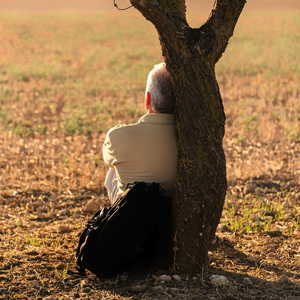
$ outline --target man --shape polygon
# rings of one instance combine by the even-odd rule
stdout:
[[[172,84],[164,62],[155,66],[148,76],[145,97],[145,105],[147,114],[141,117],[138,123],[127,125],[117,125],[108,131],[103,147],[103,156],[105,164],[110,168],[106,177],[105,183],[111,203],[114,203],[117,198],[125,189],[128,183],[133,183],[137,181],[143,181],[149,184],[153,182],[159,183],[161,187],[165,190],[165,195],[171,198],[174,190],[177,160],[177,148],[174,134],[173,115],[175,108],[175,98],[173,93]]]

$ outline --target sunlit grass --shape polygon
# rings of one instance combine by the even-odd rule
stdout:
[[[29,188],[46,188],[49,182],[59,188],[83,186],[102,182],[105,172],[101,159],[101,143],[107,130],[116,124],[136,122],[144,112],[143,101],[147,74],[154,64],[162,61],[160,46],[154,27],[140,16],[116,12],[108,13],[61,13],[29,14],[13,13],[0,14],[0,118],[1,174],[3,183],[16,182]],[[298,147],[300,140],[300,78],[298,53],[300,53],[299,32],[299,12],[243,13],[225,53],[217,65],[216,70],[227,118],[224,146],[227,157],[227,172],[229,180],[264,174],[274,175],[285,170],[294,175],[299,173]],[[202,14],[190,13],[188,18],[200,26],[207,17]],[[98,159],[97,166],[104,169],[99,171],[95,166],[94,157]],[[70,163],[66,165],[62,160],[65,156]]]

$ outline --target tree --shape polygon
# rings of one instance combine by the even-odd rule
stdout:
[[[173,83],[176,100],[175,125],[175,132],[178,149],[178,160],[175,193],[172,206],[172,221],[175,245],[173,253],[169,253],[167,261],[169,265],[175,261],[180,270],[190,272],[198,269],[207,264],[208,252],[221,216],[227,187],[226,170],[226,161],[222,143],[225,130],[225,115],[221,97],[215,74],[215,66],[225,50],[229,39],[232,35],[239,16],[247,0],[217,0],[206,23],[196,29],[190,27],[187,22],[185,11],[185,0],[130,0],[132,5],[142,13],[145,18],[153,23],[158,32],[164,58]]]

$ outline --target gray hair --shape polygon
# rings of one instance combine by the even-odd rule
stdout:
[[[166,113],[173,114],[175,110],[175,97],[173,91],[172,83],[168,72],[166,68],[166,63],[161,63],[154,66],[153,70],[149,73],[147,81],[146,92],[150,92],[151,99],[152,109],[158,113]]]

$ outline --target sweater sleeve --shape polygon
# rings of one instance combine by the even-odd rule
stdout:
[[[103,157],[105,164],[109,167],[114,168],[113,164],[115,160],[115,152],[113,148],[113,146],[111,142],[110,135],[110,131],[109,131],[106,136],[106,138],[102,148]]]
[[[108,167],[113,168],[117,161],[117,146],[116,131],[121,128],[125,126],[127,126],[123,124],[119,124],[109,130],[106,136],[106,138],[102,148],[103,158],[105,163]]]

